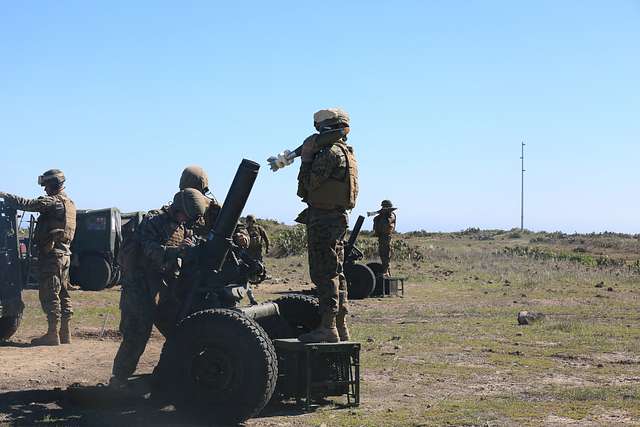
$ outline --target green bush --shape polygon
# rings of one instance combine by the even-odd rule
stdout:
[[[283,257],[301,255],[306,252],[307,246],[306,227],[303,225],[295,225],[295,226],[279,231],[276,235],[274,241],[274,250],[273,255],[277,257]]]

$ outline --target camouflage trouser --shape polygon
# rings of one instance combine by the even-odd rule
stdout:
[[[62,318],[67,319],[71,318],[73,314],[71,298],[68,292],[69,278],[70,256],[52,253],[40,256],[38,268],[39,296],[42,308],[46,315],[49,321],[57,321]]]
[[[391,235],[383,235],[378,237],[378,242],[379,254],[381,261],[382,265],[382,269],[384,273],[389,273],[389,267],[391,256]]]
[[[125,380],[134,373],[140,358],[150,337],[154,321],[156,306],[156,298],[162,279],[156,275],[136,274],[133,278],[124,278],[120,301],[121,319],[119,328],[123,338],[115,358],[112,372],[114,376]]]
[[[348,312],[348,299],[346,281],[343,271],[344,253],[343,240],[346,234],[348,217],[346,213],[335,210],[328,210],[313,208],[308,208],[307,231],[309,267],[311,280],[317,287],[321,311],[327,310],[334,314],[341,312]]]

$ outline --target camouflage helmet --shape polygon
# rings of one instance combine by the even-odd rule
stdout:
[[[182,173],[180,180],[179,186],[180,190],[191,188],[199,191],[203,194],[209,193],[208,182],[208,178],[207,174],[202,167],[194,165],[185,168]]]
[[[393,209],[393,205],[391,201],[386,199],[381,202],[381,207],[384,209]]]
[[[256,222],[256,218],[253,214],[249,214],[248,216],[247,214],[246,221],[248,223],[254,223]]]
[[[176,193],[173,199],[172,208],[174,212],[183,212],[191,220],[197,219],[200,216],[204,215],[211,202],[204,195],[195,189],[191,188],[187,188]]]
[[[52,169],[45,171],[42,175],[38,176],[38,185],[43,186],[43,187],[52,184],[62,185],[66,180],[64,174],[61,170],[57,169]]]
[[[314,115],[314,125],[318,130],[322,127],[339,125],[348,126],[350,121],[350,118],[347,112],[339,108],[332,108],[330,109],[325,109],[317,111]]]

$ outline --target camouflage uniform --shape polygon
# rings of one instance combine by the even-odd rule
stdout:
[[[317,287],[322,319],[321,326],[311,333],[300,336],[299,340],[308,342],[321,341],[333,342],[350,339],[345,317],[348,311],[348,299],[346,281],[343,271],[344,253],[343,241],[346,234],[348,223],[347,209],[353,209],[358,190],[357,179],[357,166],[352,148],[346,145],[346,136],[348,132],[348,115],[340,110],[322,110],[314,115],[315,126],[321,132],[306,139],[302,154],[302,163],[298,177],[298,195],[310,206],[295,220],[306,224],[310,278]],[[305,147],[309,146],[314,149],[311,155],[305,153]],[[323,130],[328,128],[329,132],[324,134]]]
[[[263,260],[263,244],[267,252],[269,251],[270,243],[268,236],[264,228],[255,222],[251,222],[247,221],[246,230],[248,234],[250,239],[249,246],[247,249],[247,254],[254,259]]]
[[[176,212],[185,209],[192,212],[185,212],[192,220],[203,214],[208,203],[206,198],[195,190],[189,189],[177,194],[171,207],[161,208],[154,216],[146,216],[136,230],[130,241],[123,245],[123,269],[122,292],[120,302],[121,316],[120,329],[123,339],[115,358],[112,372],[114,377],[120,381],[126,380],[133,373],[149,339],[157,310],[156,297],[163,292],[169,282],[174,280],[183,246],[190,244],[191,234],[185,225],[177,222]],[[177,203],[178,195],[188,193],[194,198],[188,202],[191,206],[185,206],[185,202]]]
[[[344,208],[327,209],[309,206],[306,213],[306,223],[308,246],[309,269],[312,282],[317,286],[320,303],[326,308],[336,315],[339,311],[348,312],[346,281],[343,271],[344,253],[343,241],[348,227],[348,216]],[[344,178],[346,171],[346,162],[344,154],[339,148],[332,146],[331,148],[322,150],[316,157],[312,163],[303,163],[300,172],[300,183],[308,191],[312,191],[325,180],[331,177],[336,178]]]
[[[389,266],[391,257],[391,236],[395,228],[396,220],[396,216],[393,211],[385,210],[381,210],[379,214],[374,217],[374,232],[378,239],[378,248],[384,274],[389,274],[390,270]]]
[[[16,209],[40,213],[36,227],[34,240],[38,248],[38,266],[39,300],[49,322],[57,322],[61,320],[69,320],[73,314],[71,298],[68,292],[70,259],[70,246],[75,230],[75,220],[76,212],[75,203],[61,190],[58,194],[40,197],[36,199],[28,199],[8,194],[4,196],[6,203]]]

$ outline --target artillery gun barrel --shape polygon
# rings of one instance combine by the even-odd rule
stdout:
[[[206,244],[204,252],[204,262],[207,267],[219,271],[224,263],[226,257],[231,243],[231,239],[237,224],[248,199],[256,179],[260,166],[258,163],[245,159],[244,158],[239,166],[235,176],[213,228],[212,234]]]
[[[360,215],[357,219],[348,241],[346,245],[346,249],[344,255],[345,259],[349,257],[355,245],[355,241],[356,241],[361,230],[365,217]]]

